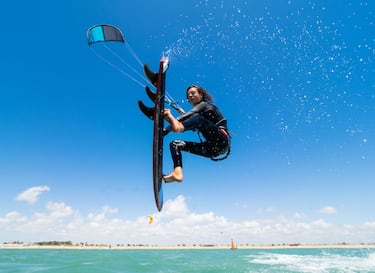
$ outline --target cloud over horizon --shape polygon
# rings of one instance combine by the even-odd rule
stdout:
[[[198,244],[228,244],[232,238],[236,240],[238,244],[269,244],[310,243],[314,244],[325,243],[368,243],[373,233],[373,222],[369,221],[360,226],[340,225],[333,224],[321,219],[309,220],[293,215],[289,218],[282,216],[278,216],[274,218],[250,219],[243,221],[231,221],[211,211],[199,214],[190,211],[184,196],[179,195],[175,199],[167,200],[162,211],[153,215],[154,220],[152,224],[148,224],[148,215],[140,216],[135,219],[123,219],[118,217],[119,209],[103,206],[94,212],[90,212],[85,216],[80,214],[79,210],[73,208],[63,202],[47,202],[44,211],[35,212],[29,216],[16,211],[10,212],[0,217],[0,241],[18,240],[26,242],[60,240],[70,240],[76,243],[80,242],[118,244],[172,245],[183,244],[189,245]],[[36,201],[42,192],[49,190],[49,187],[34,187],[22,193],[21,200]]]

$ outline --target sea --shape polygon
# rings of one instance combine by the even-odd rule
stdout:
[[[311,273],[336,272],[342,273],[349,272],[375,272],[375,249],[367,248],[318,248],[304,249],[297,248],[293,249],[239,249],[235,250],[213,249],[196,249],[192,250],[184,249],[146,250],[102,249],[90,250],[66,249],[0,249],[0,273],[32,273],[36,272],[51,273],[137,273],[143,272],[162,273],[188,272],[211,273],[249,273],[253,272],[274,273],[307,272]]]

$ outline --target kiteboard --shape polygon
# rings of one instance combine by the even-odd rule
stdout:
[[[152,120],[153,120],[153,153],[152,157],[153,171],[153,185],[155,201],[158,211],[161,211],[163,206],[163,193],[162,189],[163,175],[162,169],[163,163],[163,137],[164,119],[163,115],[164,109],[165,92],[166,72],[170,63],[166,57],[162,57],[160,61],[158,73],[153,73],[145,63],[144,70],[146,76],[155,87],[156,85],[156,90],[155,94],[149,87],[146,87],[146,92],[148,96],[154,103],[154,107],[147,107],[142,101],[138,101],[139,108],[144,115]]]

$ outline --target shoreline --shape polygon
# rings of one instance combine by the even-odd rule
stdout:
[[[60,249],[83,250],[152,250],[207,250],[211,249],[216,250],[224,249],[231,250],[229,245],[204,245],[164,246],[157,246],[159,245],[151,246],[139,246],[135,245],[129,246],[115,245],[117,246],[109,245],[90,245],[86,246],[76,245],[40,245],[29,243],[31,244],[0,244],[0,250],[3,249]],[[348,248],[346,249],[355,248],[375,248],[375,244],[287,244],[283,245],[243,245],[237,246],[236,250],[247,249],[297,249],[338,248]]]

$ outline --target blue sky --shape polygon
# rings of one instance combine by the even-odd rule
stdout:
[[[75,242],[168,244],[191,243],[229,243],[231,237],[244,244],[375,242],[374,187],[375,143],[374,34],[374,4],[370,1],[277,1],[162,1],[65,1],[55,2],[39,0],[28,3],[7,2],[3,5],[0,20],[2,26],[0,100],[0,180],[2,186],[0,204],[0,242],[19,241],[71,240]],[[87,46],[85,34],[88,27],[100,23],[117,25],[140,60],[156,70],[162,52],[168,53],[171,63],[167,76],[167,92],[186,109],[190,107],[184,99],[185,88],[192,83],[204,86],[215,97],[215,102],[227,118],[233,135],[231,155],[226,161],[217,162],[184,153],[184,183],[164,186],[165,207],[161,213],[157,212],[153,199],[151,169],[151,148],[152,125],[137,109],[137,100],[148,102],[142,86],[100,60]],[[196,134],[169,134],[166,139],[164,170],[170,172],[172,165],[167,144],[173,139],[198,139]],[[118,54],[141,73],[142,69],[123,44],[112,45]],[[155,220],[151,226],[147,222],[147,215],[153,215]]]

